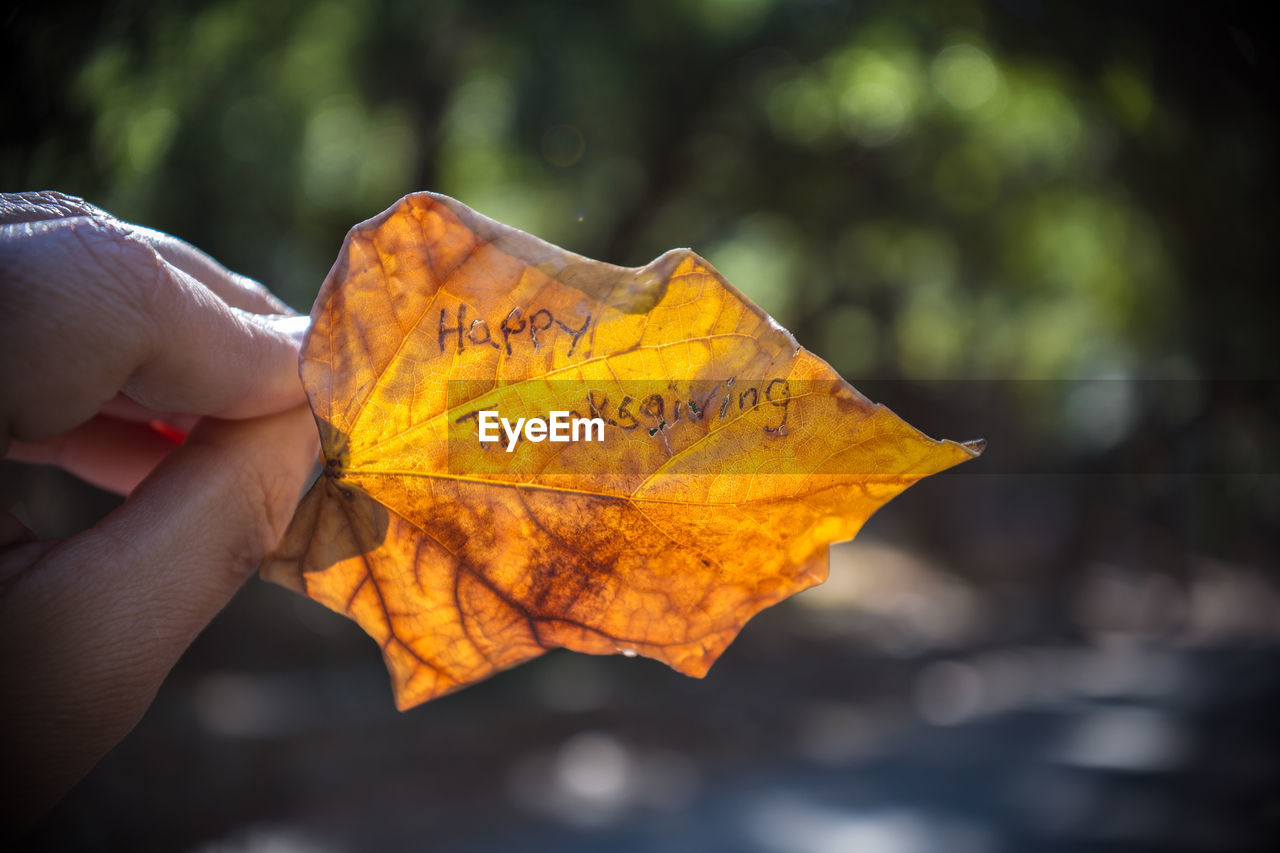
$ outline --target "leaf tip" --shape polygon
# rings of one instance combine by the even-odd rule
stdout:
[[[986,439],[974,439],[976,440],[965,441],[960,443],[962,447],[971,453],[973,457],[981,456],[987,445]]]

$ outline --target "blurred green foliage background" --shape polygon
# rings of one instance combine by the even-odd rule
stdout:
[[[1255,301],[1270,289],[1275,127],[1264,49],[1227,13],[1128,6],[942,1],[916,4],[710,0],[615,3],[228,2],[114,3],[63,16],[20,5],[7,14],[8,107],[0,177],[8,188],[54,187],[82,194],[125,219],[175,231],[306,309],[346,229],[417,188],[445,192],[492,216],[588,255],[638,264],[675,245],[690,245],[850,376],[1045,378],[1111,375],[1163,378],[1264,376],[1274,348]]]
[[[0,184],[7,190],[53,188],[81,195],[124,219],[178,234],[307,311],[347,229],[417,189],[443,192],[490,216],[591,257],[636,266],[675,246],[691,246],[859,388],[932,435],[991,442],[983,459],[915,488],[874,520],[866,535],[936,561],[949,581],[902,581],[919,600],[962,583],[982,613],[955,647],[916,642],[952,623],[927,607],[911,643],[894,645],[891,617],[856,623],[874,589],[838,613],[902,657],[1028,642],[1090,642],[1121,635],[1167,649],[1194,638],[1276,637],[1280,543],[1280,391],[1277,386],[1277,81],[1273,31],[1252,3],[1053,3],[1042,0],[927,0],[917,3],[822,0],[629,0],[618,2],[206,0],[166,4],[119,0],[70,10],[19,1],[3,13],[4,132],[0,140]],[[751,627],[719,667],[722,685],[750,685],[769,661],[789,672],[771,700],[804,693],[800,654],[769,658],[776,638],[809,636],[780,612]],[[59,515],[65,483],[26,497],[28,514],[58,533],[84,521]],[[715,743],[718,728],[700,717],[692,688],[677,687],[666,717]],[[524,683],[515,676],[448,701],[471,714]],[[828,649],[827,670],[813,672],[813,689],[830,699],[844,653]],[[201,653],[223,662],[259,652],[215,636]],[[242,625],[293,612],[259,600]],[[344,634],[373,667],[374,650]],[[773,737],[763,722],[743,739]],[[553,662],[530,671],[562,677]],[[743,686],[745,705],[766,700]]]

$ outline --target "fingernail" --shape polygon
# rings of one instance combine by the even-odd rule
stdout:
[[[272,329],[278,333],[288,336],[301,348],[310,325],[310,317],[306,315],[278,315],[267,318]]]

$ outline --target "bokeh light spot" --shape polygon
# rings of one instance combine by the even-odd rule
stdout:
[[[127,133],[127,148],[130,165],[138,172],[143,173],[153,170],[168,149],[178,125],[177,117],[173,111],[165,107],[155,107],[140,114],[130,123]]]
[[[846,133],[864,145],[873,147],[887,144],[899,137],[913,122],[918,98],[922,88],[920,72],[916,65],[915,56],[905,50],[883,51],[858,47],[836,59],[834,81],[837,88],[841,123]]]
[[[999,84],[999,73],[995,65],[986,52],[970,44],[956,44],[943,49],[934,59],[931,66],[931,77],[934,90],[955,108],[962,110],[974,110],[986,104],[995,93]]]
[[[559,124],[551,127],[542,135],[541,148],[543,156],[551,165],[562,168],[573,165],[581,159],[585,151],[585,141],[581,132],[577,127],[566,124]]]

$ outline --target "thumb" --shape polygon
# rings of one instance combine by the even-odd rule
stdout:
[[[119,508],[92,529],[49,548],[9,584],[0,601],[0,706],[6,718],[0,730],[0,751],[13,779],[22,780],[22,803],[10,800],[7,807],[31,814],[49,806],[137,723],[176,660],[281,537],[317,455],[318,441],[310,411],[304,406],[266,417],[240,421],[202,420],[184,445],[168,457]]]

